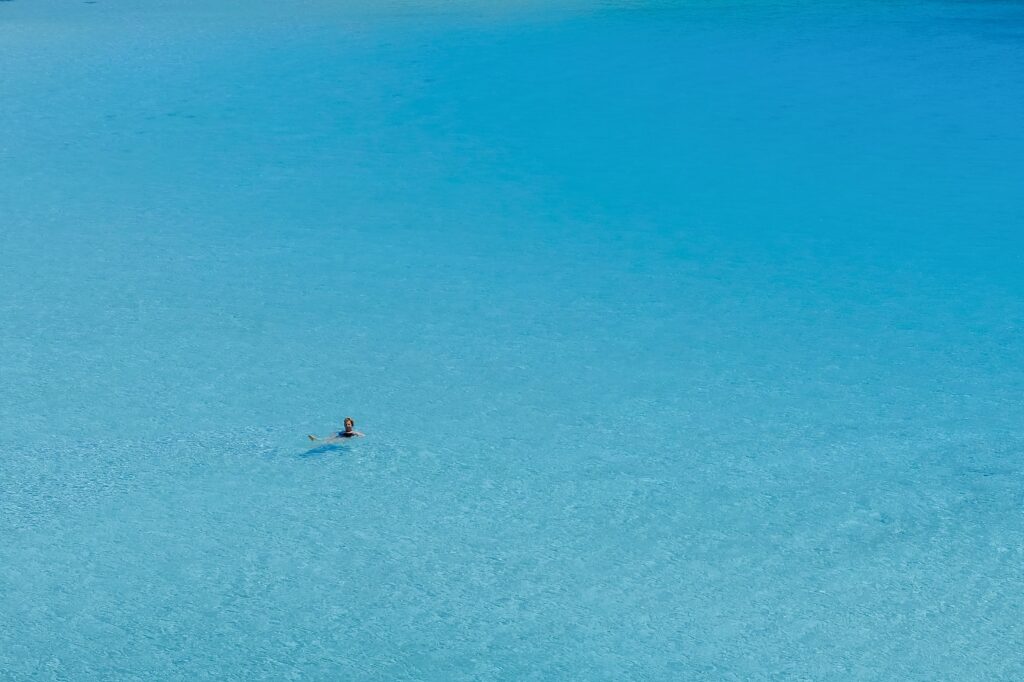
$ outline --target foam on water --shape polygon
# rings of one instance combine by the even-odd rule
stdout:
[[[1024,20],[1014,3],[577,3],[431,8],[427,3],[353,5],[214,2],[197,9],[154,0],[129,4],[12,1],[0,5],[0,670],[13,679],[1018,679],[1024,674],[1023,339],[1024,107]],[[369,437],[334,448],[309,448],[304,435],[333,429],[347,413]]]

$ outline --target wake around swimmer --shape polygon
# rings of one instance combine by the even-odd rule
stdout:
[[[323,438],[310,434],[307,436],[310,441],[321,442],[328,444],[341,442],[346,439],[356,437],[363,437],[366,435],[354,429],[354,420],[350,417],[344,418],[344,429],[333,433]]]

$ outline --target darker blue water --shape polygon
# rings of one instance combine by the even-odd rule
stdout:
[[[494,12],[467,3],[454,8],[236,4],[181,9],[155,0],[135,6],[15,2],[0,4],[0,670],[14,679],[368,678],[373,679],[1016,679],[1022,675],[1022,472],[1024,141],[1024,16],[1016,3],[606,4]],[[311,448],[304,434],[328,432],[350,413],[369,437],[337,448]]]

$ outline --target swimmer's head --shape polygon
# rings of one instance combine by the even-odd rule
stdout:
[[[350,417],[346,417],[344,420],[344,427],[346,431],[351,431],[354,426],[354,420]]]

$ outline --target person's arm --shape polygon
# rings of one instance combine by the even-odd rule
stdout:
[[[320,440],[314,435],[310,434],[307,436],[310,441],[316,441]]]
[[[365,435],[364,433],[356,431],[353,431],[353,434],[358,437],[364,437]]]

